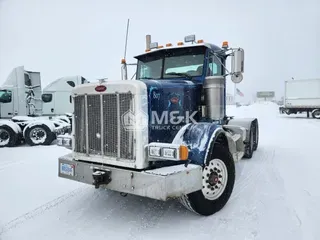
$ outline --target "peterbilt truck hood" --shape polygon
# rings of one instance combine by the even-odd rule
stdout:
[[[191,81],[178,79],[180,80],[148,80],[142,81],[147,85],[148,97],[149,130],[149,142],[164,142],[171,143],[179,129],[184,125],[194,119],[197,121],[199,120],[199,111],[198,106],[200,105],[201,97],[201,85]],[[170,120],[170,114],[176,117],[180,117],[170,121]]]

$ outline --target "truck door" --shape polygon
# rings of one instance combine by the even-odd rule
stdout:
[[[0,119],[8,119],[13,117],[14,115],[14,109],[12,96],[12,91],[3,89],[5,90],[0,90]]]
[[[57,114],[59,115],[60,114],[72,113],[73,111],[73,107],[72,103],[71,92],[69,91],[58,91],[56,92],[55,93],[56,97],[54,101],[55,101],[56,113]]]
[[[52,115],[56,114],[55,103],[55,93],[53,92],[45,92],[47,93],[43,93],[41,98],[42,98],[43,103],[42,105],[43,115]]]

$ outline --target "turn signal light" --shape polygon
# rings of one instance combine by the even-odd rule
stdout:
[[[181,145],[179,149],[180,160],[188,160],[188,151],[189,153],[187,146]]]

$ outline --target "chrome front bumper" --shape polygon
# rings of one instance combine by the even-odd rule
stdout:
[[[84,183],[103,187],[111,190],[150,198],[165,201],[172,198],[176,198],[189,193],[202,189],[202,167],[197,165],[189,164],[186,168],[183,163],[180,165],[160,168],[152,170],[141,171],[129,170],[116,167],[112,167],[78,161],[72,159],[72,155],[68,154],[59,158],[59,177]]]

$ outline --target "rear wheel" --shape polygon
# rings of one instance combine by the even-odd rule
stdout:
[[[196,213],[201,215],[208,216],[213,214],[221,210],[225,206],[229,199],[233,190],[235,179],[235,167],[233,159],[227,147],[224,146],[219,143],[215,143],[213,150],[209,155],[205,166],[203,170],[202,182],[203,188],[201,190],[185,195],[180,198],[180,202],[188,209]]]
[[[252,122],[249,132],[249,140],[246,142],[245,147],[245,151],[244,158],[246,158],[251,159],[253,155],[254,149],[254,140],[255,142],[254,134],[255,128],[253,123]]]
[[[258,119],[257,121],[256,119],[255,124],[254,139],[253,150],[256,151],[258,147],[259,141],[259,128]]]
[[[0,147],[14,147],[18,142],[18,138],[19,140],[18,134],[10,127],[6,125],[2,125],[1,127],[0,125]]]
[[[25,130],[25,141],[28,145],[32,146],[41,145],[50,145],[54,139],[54,135],[47,125],[41,124],[42,125],[37,125],[30,127]]]
[[[316,109],[312,111],[312,117],[316,119],[320,119],[320,109]]]

